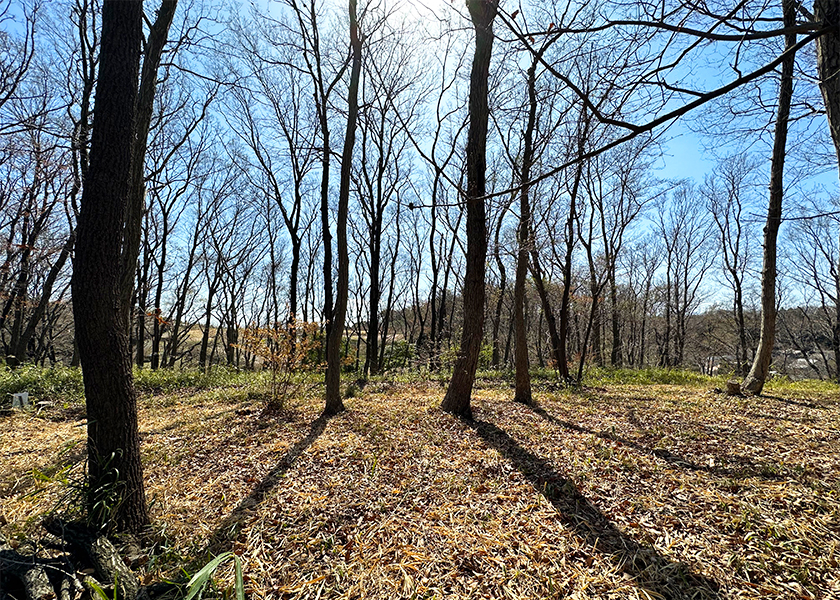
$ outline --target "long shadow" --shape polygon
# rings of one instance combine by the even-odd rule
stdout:
[[[605,440],[618,442],[637,451],[663,460],[677,467],[691,471],[708,473],[716,476],[743,479],[754,477],[773,481],[786,479],[784,475],[770,472],[766,465],[756,464],[745,458],[727,454],[728,460],[742,464],[738,468],[700,465],[663,448],[651,448],[620,436],[612,432],[597,431],[571,422],[556,418],[538,405],[534,404],[529,407],[533,412],[550,422],[569,430],[594,436]]]
[[[266,495],[276,487],[284,475],[291,467],[296,459],[313,444],[316,439],[323,433],[330,417],[322,415],[310,423],[309,431],[307,435],[292,446],[266,475],[222,522],[208,538],[208,551],[215,555],[230,549],[249,514],[262,502]]]
[[[484,441],[512,463],[522,474],[556,509],[562,522],[576,533],[594,551],[611,556],[620,569],[641,587],[655,596],[672,600],[693,599],[720,599],[719,586],[714,580],[692,573],[686,565],[670,561],[657,553],[655,549],[642,545],[622,532],[596,507],[581,494],[571,480],[556,471],[549,461],[521,447],[509,434],[492,423],[478,420],[467,423]]]
[[[51,479],[63,469],[70,469],[87,459],[86,445],[83,441],[79,442],[68,448],[59,452],[53,460],[45,461],[34,468],[30,467],[24,469],[12,467],[10,477],[6,480],[0,480],[0,498],[13,495],[22,496],[38,486],[40,477],[46,480]],[[31,454],[29,450],[7,453],[7,460],[11,461],[12,456]],[[36,471],[40,474],[36,478]]]
[[[830,407],[812,402],[804,401],[797,401],[792,399],[771,395],[761,395],[762,398],[773,400],[786,404],[803,408],[826,410]]]

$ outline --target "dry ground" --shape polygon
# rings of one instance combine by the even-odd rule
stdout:
[[[327,420],[318,417],[319,401],[298,401],[284,414],[262,414],[259,402],[234,389],[142,398],[140,418],[148,495],[162,540],[145,571],[146,581],[176,576],[178,565],[198,565],[211,553],[232,550],[242,556],[250,598],[840,598],[840,400],[835,392],[809,393],[770,390],[768,398],[729,398],[705,388],[655,385],[610,387],[579,392],[537,392],[537,408],[512,404],[512,390],[488,383],[476,390],[475,422],[462,422],[436,409],[445,390],[437,383],[414,385],[373,383],[347,402],[348,412]],[[65,508],[68,484],[81,473],[84,429],[80,414],[66,411],[49,417],[20,414],[0,418],[0,525],[9,538],[37,537],[40,515],[54,507]],[[218,574],[223,583],[230,580],[232,569]]]

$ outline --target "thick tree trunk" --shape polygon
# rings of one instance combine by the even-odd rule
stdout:
[[[775,302],[776,278],[777,237],[781,221],[783,194],[783,178],[788,124],[793,88],[793,74],[796,56],[792,54],[783,61],[779,92],[779,98],[771,166],[770,185],[767,220],[764,232],[764,242],[761,301],[761,324],[759,344],[752,366],[742,385],[743,390],[752,394],[760,394],[768,376],[775,338],[776,308]],[[792,0],[783,0],[784,23],[786,27],[794,27],[796,19],[796,2]],[[796,42],[795,32],[785,35],[786,50],[792,49]]]
[[[142,34],[142,0],[106,0],[103,5],[99,79],[97,85],[89,171],[85,181],[78,223],[72,291],[76,332],[83,371],[88,423],[88,480],[87,509],[90,518],[112,523],[118,530],[139,531],[149,523],[142,477],[136,405],[127,332],[120,299],[120,260],[123,223],[129,198],[135,123],[135,113]]]
[[[349,0],[350,41],[352,53],[351,71],[348,96],[348,113],[341,168],[338,211],[336,228],[338,263],[338,279],[336,289],[336,301],[327,342],[326,397],[324,415],[333,415],[345,410],[340,393],[341,357],[341,341],[344,328],[349,289],[349,258],[347,244],[347,226],[353,146],[354,148],[358,111],[358,91],[361,67],[362,42],[359,35],[356,11],[356,0]]]
[[[325,99],[322,99],[322,105],[319,112],[319,118],[323,143],[321,167],[321,204],[320,208],[321,216],[323,251],[324,307],[323,312],[323,319],[325,323],[325,346],[328,342],[333,326],[334,313],[332,248],[332,235],[330,227],[329,188],[330,156],[330,134],[326,111]],[[321,357],[319,351],[319,362]]]
[[[364,368],[364,376],[367,377],[371,373],[376,374],[379,370],[378,365],[379,347],[379,309],[381,293],[380,280],[382,218],[381,211],[377,210],[375,215],[370,237],[370,279],[369,302],[369,315],[366,345],[366,354]]]
[[[814,16],[816,20],[832,26],[832,30],[817,39],[817,64],[821,90],[824,101],[831,134],[839,164],[840,163],[840,5],[834,0],[814,0]],[[832,330],[832,345],[835,355],[835,379],[840,384],[840,277],[835,277],[835,320]],[[840,263],[834,267],[840,272]]]
[[[464,418],[472,419],[470,399],[477,369],[484,327],[485,281],[485,262],[487,253],[485,195],[486,145],[489,115],[488,96],[488,81],[494,35],[492,25],[498,6],[498,0],[468,0],[468,7],[476,33],[476,45],[470,81],[469,116],[470,120],[467,144],[467,194],[465,199],[467,216],[467,240],[466,271],[463,289],[464,309],[464,321],[460,346],[449,386],[441,406],[443,410]]]

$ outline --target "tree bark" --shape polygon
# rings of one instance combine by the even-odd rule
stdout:
[[[831,31],[817,38],[817,64],[821,91],[824,101],[831,134],[839,164],[840,164],[840,77],[837,72],[840,68],[840,6],[835,0],[814,0],[814,15],[815,19],[833,27]],[[835,317],[832,329],[832,345],[835,355],[835,378],[840,384],[840,276],[835,281]],[[840,263],[834,267],[840,272]]]
[[[499,334],[507,282],[507,275],[504,263],[501,257],[499,240],[504,218],[509,207],[505,205],[498,219],[494,234],[494,242],[493,253],[500,277],[498,291],[498,298],[496,304],[492,325],[492,351],[491,364],[494,368],[499,366],[500,351]]]
[[[779,92],[779,99],[772,156],[767,219],[764,231],[764,242],[761,301],[761,326],[758,348],[750,371],[742,384],[742,390],[757,395],[761,393],[769,373],[775,337],[776,311],[775,298],[776,285],[777,237],[781,221],[783,194],[783,177],[788,125],[793,88],[793,74],[796,56],[792,53],[783,61]],[[796,19],[796,2],[792,0],[783,0],[784,27],[794,27]],[[785,47],[788,51],[796,44],[796,33],[785,34]]]
[[[576,204],[583,172],[583,161],[581,160],[577,166],[570,195],[569,214],[566,223],[566,251],[563,264],[563,291],[561,299],[560,316],[560,327],[557,345],[555,352],[558,372],[566,384],[573,382],[568,367],[568,338],[571,304],[571,289],[573,276],[572,263],[575,235],[574,226],[577,219]],[[578,155],[582,156],[584,152],[589,129],[589,119],[584,112],[582,116],[582,128],[577,137]],[[549,316],[549,326],[551,331],[553,315],[546,309],[547,318]]]
[[[487,252],[485,196],[486,190],[486,145],[489,115],[488,96],[488,81],[494,36],[492,26],[498,7],[498,0],[468,0],[468,7],[476,33],[475,51],[470,81],[469,115],[470,121],[467,144],[467,192],[466,197],[467,233],[466,271],[463,289],[464,319],[460,348],[457,356],[451,381],[441,406],[443,410],[468,419],[472,418],[470,399],[475,379],[484,327],[485,281],[485,264]]]
[[[348,112],[341,167],[338,210],[336,229],[338,264],[338,278],[336,288],[336,300],[327,343],[326,396],[324,415],[333,415],[345,410],[340,393],[341,357],[341,341],[344,329],[349,290],[349,259],[347,241],[347,226],[351,168],[358,113],[358,92],[361,68],[362,41],[359,35],[356,10],[357,6],[356,0],[349,0],[350,42],[352,54],[352,59],[348,98]]]
[[[535,285],[541,302],[542,313],[546,321],[551,348],[552,361],[561,379],[567,383],[569,379],[568,366],[566,358],[566,333],[568,326],[564,328],[562,319],[563,313],[561,309],[561,325],[559,331],[552,308],[539,260],[539,255],[534,244],[534,231],[529,232],[531,242],[530,253],[530,266]],[[542,367],[542,352],[538,351]]]
[[[530,404],[532,400],[525,316],[525,287],[528,269],[529,250],[534,244],[530,236],[531,226],[531,219],[529,197],[529,184],[531,168],[534,156],[533,137],[536,124],[536,67],[543,52],[538,52],[528,71],[528,92],[529,106],[528,119],[525,132],[521,174],[520,211],[520,220],[518,234],[519,243],[514,288],[514,310],[515,344],[514,352],[515,368],[515,389],[514,402]]]
[[[139,89],[136,102],[136,118],[133,154],[136,158],[132,166],[131,177],[131,188],[125,215],[125,226],[121,256],[121,292],[122,316],[127,330],[130,322],[131,301],[141,236],[141,227],[144,209],[145,192],[144,169],[145,158],[157,84],[157,73],[177,4],[177,0],[162,0],[156,19],[150,30],[144,49],[144,56]]]
[[[139,531],[149,523],[142,477],[136,403],[127,333],[120,298],[120,260],[123,225],[130,193],[131,172],[133,157],[136,119],[135,113],[142,34],[142,0],[106,0],[103,5],[99,79],[97,85],[89,170],[85,181],[78,221],[72,292],[77,341],[82,362],[88,421],[88,477],[87,510],[90,518],[109,522],[118,530]]]

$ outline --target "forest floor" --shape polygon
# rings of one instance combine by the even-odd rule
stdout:
[[[840,394],[836,386],[781,385],[767,389],[764,397],[732,398],[712,389],[714,382],[691,385],[609,385],[570,392],[539,383],[534,407],[513,404],[511,387],[484,379],[475,391],[474,422],[463,422],[437,409],[446,388],[438,381],[414,383],[372,382],[345,401],[349,410],[328,420],[320,417],[321,400],[314,394],[291,401],[285,411],[265,412],[261,398],[246,386],[145,393],[140,398],[140,423],[147,494],[159,542],[140,575],[146,582],[178,577],[180,567],[194,573],[211,555],[230,550],[241,556],[249,598],[645,598],[840,598]],[[39,521],[50,511],[67,509],[84,465],[84,421],[80,403],[69,402],[0,418],[0,528],[17,543],[38,538]],[[230,587],[234,571],[230,564],[216,573],[220,588]]]

